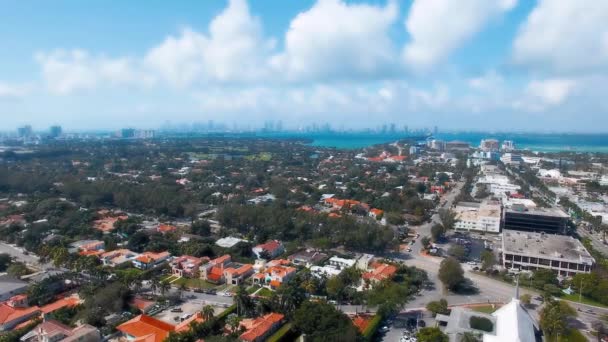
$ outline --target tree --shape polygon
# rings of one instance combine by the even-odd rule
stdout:
[[[459,342],[480,342],[482,341],[480,337],[477,335],[471,332],[465,332],[460,338]]]
[[[293,321],[295,328],[306,335],[306,341],[352,341],[356,340],[357,332],[350,319],[343,313],[335,308],[333,305],[322,302],[312,302],[306,301],[296,310]]]
[[[455,259],[450,257],[443,260],[440,265],[439,274],[439,278],[447,289],[453,290],[465,280],[464,276],[464,272],[459,262]]]
[[[531,303],[532,296],[529,294],[521,294],[519,300],[520,298],[521,304],[522,302],[524,306],[529,306]]]
[[[464,247],[460,245],[454,245],[450,247],[447,254],[461,261],[465,258],[467,253]]]
[[[555,300],[549,297],[546,301],[544,306],[540,313],[540,326],[548,338],[553,336],[566,334],[568,332],[567,319],[572,316],[576,316],[576,311],[565,302]]]
[[[240,317],[235,314],[230,314],[226,319],[226,324],[230,327],[231,331],[233,334],[237,332],[240,325],[241,319]]]
[[[429,302],[426,306],[426,309],[432,313],[432,314],[434,318],[437,314],[441,314],[445,315],[449,314],[450,310],[448,309],[448,305],[447,300],[446,300],[442,298],[438,301],[433,301]]]
[[[485,250],[480,253],[481,264],[482,262],[481,268],[484,270],[491,270],[494,266],[496,263],[496,259],[494,253],[490,251],[486,250]]]
[[[202,308],[201,313],[205,321],[207,321],[211,320],[214,316],[214,307],[210,305],[206,305]]]
[[[436,242],[443,238],[445,233],[445,227],[440,224],[436,224],[432,226],[431,231],[431,236],[433,241]]]
[[[5,272],[13,260],[13,257],[6,253],[0,253],[0,272]]]
[[[424,249],[427,250],[430,248],[431,244],[431,239],[427,236],[425,236],[421,238],[421,243]]]
[[[435,327],[426,327],[419,330],[416,336],[419,342],[448,342],[449,340],[448,336],[442,332],[439,328]]]
[[[449,230],[454,229],[455,224],[457,221],[456,217],[456,213],[451,210],[447,209],[449,210],[442,210],[439,212],[439,216],[445,231]]]
[[[171,284],[167,281],[161,281],[160,284],[159,289],[162,297],[163,296],[171,289]]]
[[[20,262],[13,262],[7,269],[7,273],[12,276],[18,278],[24,275],[30,274],[29,273],[29,271],[25,264],[24,264]]]

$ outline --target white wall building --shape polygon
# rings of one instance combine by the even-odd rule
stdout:
[[[472,231],[478,231],[492,233],[500,233],[501,215],[501,205],[497,202],[491,201],[480,204],[478,203],[463,202],[458,204],[455,209],[457,221],[454,229]]]

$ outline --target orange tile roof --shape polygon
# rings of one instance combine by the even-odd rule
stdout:
[[[271,253],[273,253],[273,252],[281,247],[281,243],[279,241],[275,240],[271,240],[263,244],[257,245],[256,248],[260,248]]]
[[[180,323],[176,326],[174,330],[177,332],[181,332],[186,331],[190,329],[190,325],[192,322],[196,322],[201,323],[205,321],[200,311],[196,313],[189,318]]]
[[[163,258],[165,258],[169,256],[169,254],[166,250],[165,252],[156,253],[152,252],[146,252],[137,257],[136,260],[143,263],[151,263]]]
[[[383,210],[374,208],[370,210],[371,212],[377,216],[378,216],[383,214]]]
[[[35,306],[26,308],[15,308],[10,306],[5,303],[0,303],[0,324],[4,325],[13,321],[18,320],[24,317],[33,316],[39,312],[39,308]]]
[[[379,263],[380,264],[375,264],[375,268],[372,271],[364,273],[363,276],[364,279],[376,280],[380,281],[386,279],[392,278],[397,271],[397,267],[392,265]]]
[[[168,336],[171,331],[174,331],[175,326],[146,315],[140,315],[118,326],[116,329],[124,333],[133,337],[139,341],[161,342]]]
[[[245,264],[240,267],[235,269],[236,268],[226,268],[224,272],[228,274],[232,274],[233,278],[235,276],[240,276],[252,270],[253,268],[254,267],[250,264]]]
[[[241,324],[247,331],[239,336],[242,340],[250,342],[260,338],[266,335],[275,325],[280,323],[284,319],[284,315],[276,313],[271,313],[264,316],[253,319],[247,319],[242,321]]]
[[[65,307],[73,307],[78,305],[82,302],[80,298],[73,296],[75,297],[71,297],[60,299],[52,303],[46,305],[40,308],[42,312],[42,313],[47,314],[55,311]]]
[[[170,225],[160,224],[157,229],[160,232],[164,232],[162,233],[168,232],[172,232],[176,230],[178,228],[174,227],[176,226]]]
[[[357,315],[351,318],[354,326],[358,329],[360,333],[363,333],[368,326],[372,319],[372,317],[367,315]]]
[[[220,264],[222,264],[226,262],[231,260],[231,256],[227,254],[225,255],[224,255],[215,259],[211,260],[211,263]]]

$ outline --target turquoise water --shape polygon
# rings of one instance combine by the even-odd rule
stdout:
[[[518,149],[528,149],[533,151],[546,152],[572,151],[579,152],[599,152],[608,153],[608,134],[546,134],[524,133],[494,133],[472,132],[463,132],[459,133],[440,133],[435,136],[436,139],[450,141],[454,140],[463,141],[477,147],[482,139],[494,138],[500,141],[507,140],[512,140]],[[344,149],[356,149],[377,144],[392,142],[407,137],[407,134],[382,134],[360,133],[289,133],[278,133],[258,134],[258,136],[273,138],[295,138],[311,140],[310,146],[329,147]]]

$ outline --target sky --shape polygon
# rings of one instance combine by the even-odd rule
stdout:
[[[56,123],[66,130],[111,130],[125,127],[156,128],[169,123],[174,125],[213,121],[245,128],[260,127],[267,120],[282,121],[285,128],[297,128],[316,123],[328,123],[337,128],[372,128],[389,122],[414,128],[438,126],[446,130],[607,132],[608,120],[608,1],[586,0],[338,0],[229,0],[179,1],[60,0],[38,2],[4,1],[0,15],[0,130],[12,130],[26,123],[41,131]]]

